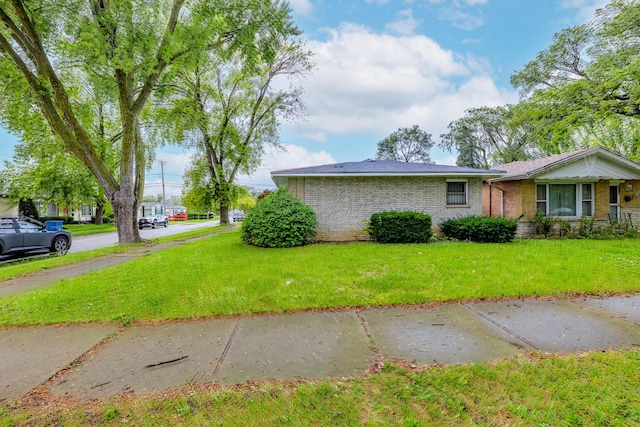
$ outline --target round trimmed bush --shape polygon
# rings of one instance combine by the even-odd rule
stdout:
[[[250,210],[243,220],[241,230],[243,241],[249,244],[266,248],[282,248],[306,245],[314,241],[317,225],[316,216],[312,209],[290,194],[284,186],[258,202],[256,206]]]

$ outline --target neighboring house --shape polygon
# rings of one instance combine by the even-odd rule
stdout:
[[[141,218],[145,217],[149,215],[156,215],[164,213],[164,209],[163,202],[159,201],[160,202],[142,202],[139,207],[138,212],[138,217]]]
[[[489,216],[502,216],[508,218],[517,218],[523,214],[519,229],[519,236],[530,236],[532,231],[532,221],[538,209],[548,216],[560,217],[571,222],[576,222],[583,217],[589,217],[600,223],[624,221],[631,221],[634,226],[640,225],[640,165],[625,158],[599,147],[594,147],[527,161],[520,161],[507,164],[494,166],[495,169],[504,170],[506,174],[488,179],[483,186],[483,214]]]
[[[35,205],[41,217],[68,216],[72,216],[77,223],[88,223],[92,222],[96,212],[96,208],[86,204],[79,207],[73,207],[63,206],[50,202],[49,203],[36,201]]]
[[[3,193],[0,193],[0,217],[14,217],[18,216],[18,206],[12,206],[7,195]]]
[[[139,218],[141,218],[150,215],[164,214],[168,216],[171,216],[182,213],[186,213],[187,211],[186,207],[179,205],[174,205],[172,201],[166,201],[166,214],[164,211],[165,206],[161,200],[157,202],[142,202],[139,207],[138,214]]]
[[[277,186],[286,186],[291,193],[313,209],[317,216],[318,224],[317,240],[326,241],[368,240],[369,236],[363,229],[373,213],[388,211],[416,211],[432,215],[434,231],[439,232],[438,224],[447,218],[482,214],[482,180],[502,175],[501,171],[432,164],[366,160],[359,162],[351,162],[276,171],[270,173]]]

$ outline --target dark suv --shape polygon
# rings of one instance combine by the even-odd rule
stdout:
[[[44,224],[30,218],[0,218],[0,258],[7,258],[13,256],[18,256],[31,255],[52,252],[63,254],[67,252],[71,245],[71,234],[67,231],[62,230],[61,224],[59,227],[48,227]]]

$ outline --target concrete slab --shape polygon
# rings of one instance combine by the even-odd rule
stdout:
[[[15,328],[0,330],[0,399],[12,397],[20,397],[47,380],[57,372],[66,367],[98,343],[117,330],[114,326],[106,325],[93,324],[89,325],[57,326],[40,326],[36,328]]]
[[[264,316],[243,320],[218,374],[218,382],[223,385],[233,385],[252,380],[293,380],[299,378],[313,379],[340,376],[352,375],[368,369],[369,362],[376,356],[370,346],[369,340],[356,314],[352,312],[344,313],[305,313],[292,315]]]
[[[67,394],[81,398],[100,398],[125,393],[134,393],[138,395],[154,394],[192,382],[212,381],[214,371],[234,328],[235,320],[216,320],[187,322],[157,326],[135,326],[126,330],[97,350],[90,359],[68,371],[57,383],[50,385],[50,390],[56,394]]]
[[[640,329],[629,323],[618,319],[612,319],[596,312],[566,301],[511,301],[507,302],[470,304],[467,306],[482,315],[486,322],[501,327],[528,342],[537,349],[547,352],[564,353],[615,348],[640,344]]]
[[[640,295],[634,295],[636,296],[625,297],[595,298],[581,298],[573,300],[576,303],[580,305],[590,307],[608,313],[617,317],[623,318],[635,323],[640,324]]]
[[[368,323],[370,333],[384,357],[401,359],[423,365],[434,363],[457,364],[484,361],[514,356],[523,352],[526,346],[505,332],[491,327],[479,321],[478,316],[459,305],[447,305],[430,310],[396,309],[386,309],[366,310],[360,314]]]

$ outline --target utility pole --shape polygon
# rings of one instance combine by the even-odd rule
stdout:
[[[168,162],[164,161],[159,161],[159,162],[161,166],[162,188],[163,204],[163,215],[167,215],[166,210],[166,205],[165,186],[164,175],[164,171],[163,167]]]

